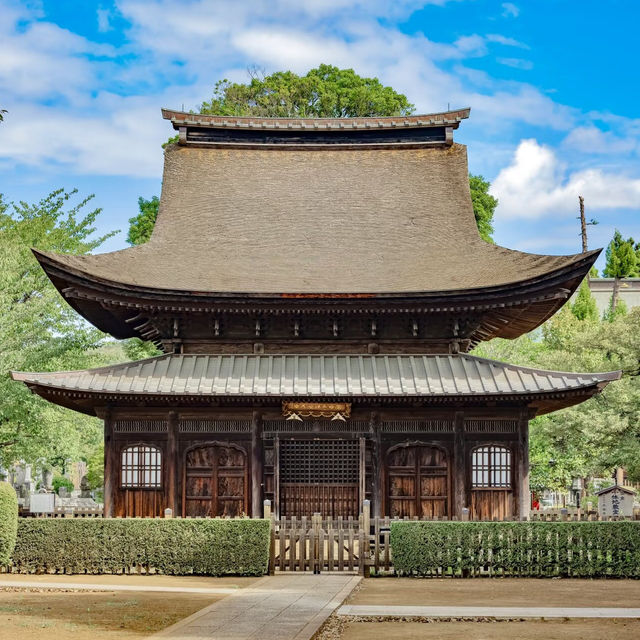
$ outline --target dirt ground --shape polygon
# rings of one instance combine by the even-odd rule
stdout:
[[[511,622],[432,622],[428,623],[412,622],[347,622],[341,636],[342,640],[370,640],[374,639],[395,640],[530,640],[637,640],[640,636],[640,620],[630,619],[573,619],[571,620],[555,620]]]
[[[224,597],[226,595],[132,591],[118,592],[62,591],[8,588],[0,588],[0,640],[42,640],[56,638],[63,640],[129,640],[142,638],[169,626]],[[0,574],[0,580],[66,583],[82,583],[139,586],[158,586],[212,588],[243,588],[255,582],[256,578],[224,578],[156,576],[20,575]]]
[[[201,576],[176,576],[154,575],[90,575],[80,574],[68,575],[46,574],[8,574],[0,573],[0,581],[30,582],[99,584],[112,585],[141,586],[160,586],[202,588],[243,588],[255,582],[258,578],[250,577],[226,577],[220,578]]]
[[[391,578],[377,578],[363,581],[346,602],[353,605],[496,606],[640,607],[640,581],[622,580],[591,580],[481,579],[471,580]],[[315,640],[437,640],[638,640],[640,636],[640,619],[561,619],[506,621],[419,621],[414,619],[374,620],[370,618],[343,617],[333,614]]]
[[[516,606],[617,607],[640,608],[640,580],[528,579],[507,578],[481,579],[423,579],[391,578],[374,578],[362,581],[360,589],[348,600],[348,604],[361,605],[481,606]]]

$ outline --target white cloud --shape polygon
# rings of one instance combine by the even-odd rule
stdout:
[[[514,68],[522,70],[529,70],[533,68],[533,63],[528,60],[517,58],[509,58],[499,57],[496,61],[500,64]]]
[[[493,182],[491,192],[500,202],[495,216],[499,219],[520,218],[536,218],[553,214],[575,214],[578,194],[584,196],[590,210],[625,209],[640,209],[640,178],[604,171],[594,168],[571,172],[560,162],[551,148],[541,145],[535,139],[521,140],[511,164],[500,172]]]
[[[111,21],[111,11],[107,9],[98,8],[97,11],[98,31],[102,33],[112,30]]]
[[[626,154],[631,152],[640,150],[640,141],[632,136],[626,137],[621,137],[616,135],[610,131],[603,131],[597,127],[593,126],[582,126],[572,130],[565,139],[563,143],[567,148],[588,154]]]
[[[529,45],[521,42],[513,38],[508,37],[498,34],[488,34],[486,37],[487,41],[507,46],[525,49],[530,49]]]
[[[502,17],[511,17],[516,18],[520,13],[519,7],[514,4],[510,2],[506,2],[501,5],[503,10]]]

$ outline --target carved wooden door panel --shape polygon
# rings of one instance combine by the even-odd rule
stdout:
[[[240,449],[230,445],[216,444],[198,447],[188,451],[186,457],[183,497],[183,512],[184,516],[214,517],[218,516],[233,517],[247,513],[248,501],[248,484],[246,454]]]
[[[449,473],[446,452],[437,447],[418,444],[394,448],[388,453],[387,460],[388,491],[387,496],[388,513],[392,517],[441,517],[449,515]]]

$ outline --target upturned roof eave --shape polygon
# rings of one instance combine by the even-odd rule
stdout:
[[[585,276],[601,252],[601,248],[573,256],[565,256],[573,259],[558,267],[551,268],[535,277],[482,287],[436,290],[386,291],[321,291],[311,292],[291,290],[287,291],[258,292],[210,290],[206,291],[152,287],[107,279],[89,271],[76,268],[65,263],[65,255],[48,252],[32,248],[32,252],[48,276],[66,274],[90,284],[95,283],[120,294],[136,294],[173,298],[194,297],[199,300],[206,299],[215,299],[248,298],[275,301],[303,299],[308,300],[355,299],[385,300],[414,298],[423,300],[444,298],[453,299],[458,296],[474,296],[485,297],[492,294],[509,293],[516,288],[525,290],[534,287],[582,265]],[[571,273],[567,279],[574,279],[576,275]],[[554,258],[558,257],[542,255],[543,258]]]

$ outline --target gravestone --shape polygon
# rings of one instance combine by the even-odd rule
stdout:
[[[601,490],[597,493],[598,499],[598,514],[602,517],[621,516],[632,516],[635,492],[634,490],[618,485],[614,485]]]

